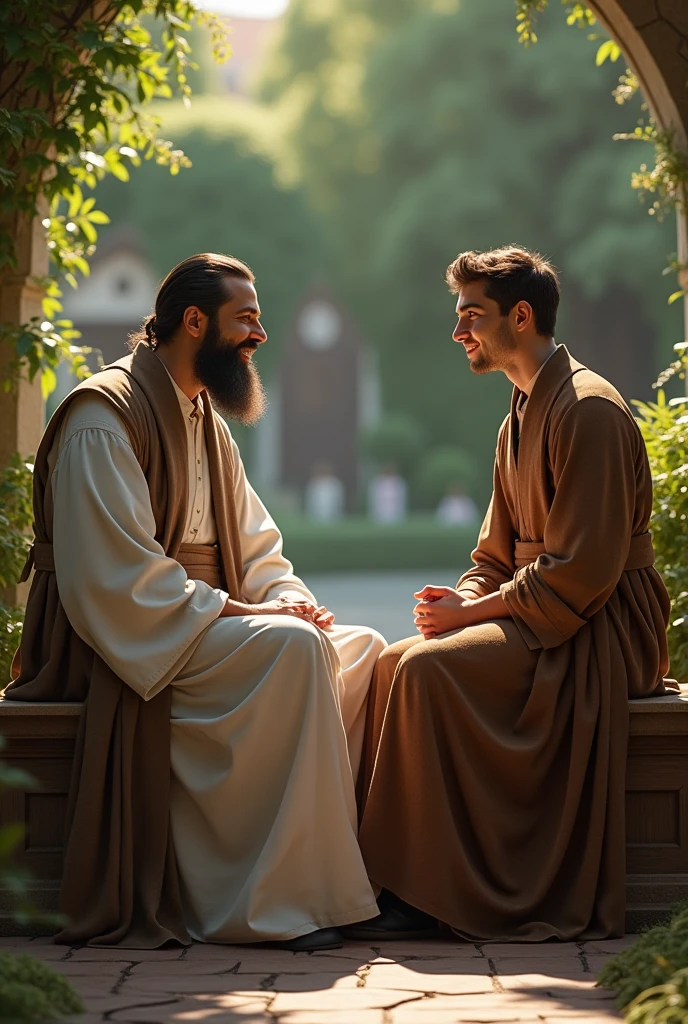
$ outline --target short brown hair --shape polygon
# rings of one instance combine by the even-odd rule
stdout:
[[[144,321],[143,329],[130,337],[130,348],[140,341],[147,341],[153,347],[169,340],[181,323],[185,310],[190,306],[196,306],[211,318],[232,296],[227,284],[227,277],[239,277],[254,283],[255,276],[249,266],[238,258],[224,254],[202,253],[187,258],[172,269],[162,282],[155,301],[155,312]]]
[[[470,251],[459,254],[446,271],[446,280],[452,293],[458,293],[462,285],[474,281],[485,280],[485,295],[497,302],[502,316],[506,316],[519,301],[526,301],[532,306],[537,333],[545,337],[550,337],[554,334],[560,295],[558,274],[554,266],[538,253],[516,246],[507,246],[484,252]]]

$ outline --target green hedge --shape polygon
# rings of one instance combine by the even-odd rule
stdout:
[[[476,542],[479,526],[453,527],[443,525],[430,515],[413,515],[401,524],[377,524],[362,516],[352,516],[335,523],[315,523],[301,517],[281,516],[278,521],[284,537],[284,552],[294,565],[296,573],[432,569],[445,569],[460,572],[470,565],[470,553]]]

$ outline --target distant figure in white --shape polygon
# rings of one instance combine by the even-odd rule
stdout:
[[[445,525],[464,525],[468,526],[476,524],[479,519],[479,510],[474,500],[464,492],[460,486],[451,487],[440,502],[436,510],[436,518]]]
[[[343,483],[335,474],[332,464],[324,459],[314,464],[312,475],[306,486],[305,493],[305,511],[308,519],[319,522],[331,522],[341,519],[344,513],[345,491]]]
[[[390,524],[402,522],[406,518],[408,489],[406,482],[392,463],[381,467],[377,474],[370,481],[368,496],[368,509],[370,517],[376,522]]]

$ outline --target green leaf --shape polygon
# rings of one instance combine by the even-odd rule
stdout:
[[[57,378],[54,370],[50,367],[44,366],[41,375],[41,390],[43,399],[46,400],[55,389],[57,382]]]

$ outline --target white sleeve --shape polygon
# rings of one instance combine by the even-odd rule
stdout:
[[[234,459],[234,493],[241,544],[243,572],[242,598],[249,603],[259,603],[283,596],[318,602],[303,581],[294,574],[293,566],[283,554],[282,536],[275,522],[259,497],[248,481],[238,447],[232,437],[231,441]]]
[[[89,409],[98,408],[90,399],[88,404],[77,402],[62,435],[62,445],[52,477],[54,504],[54,556],[58,590],[69,621],[79,636],[94,649],[121,679],[148,700],[179,672],[203,630],[219,616],[228,594],[188,578],[180,563],[167,557],[155,537],[155,524],[146,480],[122,427],[112,423],[113,411],[108,409],[96,417],[89,415]]]

